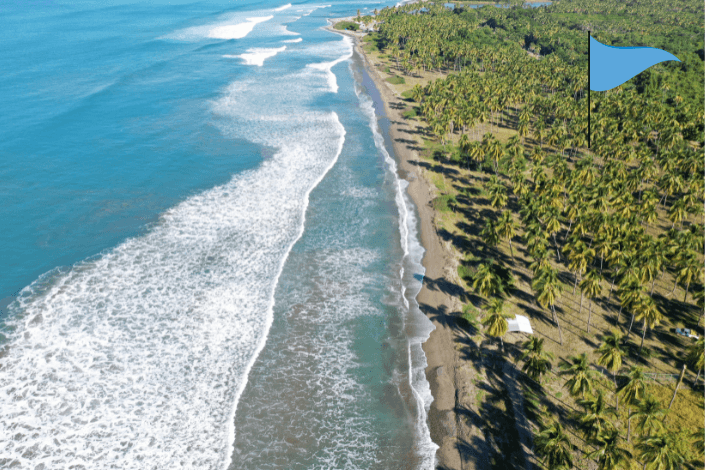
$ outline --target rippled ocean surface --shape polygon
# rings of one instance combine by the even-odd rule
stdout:
[[[378,122],[381,113],[378,98],[349,39],[322,29],[328,19],[394,4],[381,2],[170,2],[26,1],[0,2],[0,70],[0,221],[0,458],[0,468],[43,469],[432,468],[435,448],[428,435],[426,414],[431,398],[423,373],[425,362],[420,345],[432,328],[414,301],[423,272],[416,217]]]

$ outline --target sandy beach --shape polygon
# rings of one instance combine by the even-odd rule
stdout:
[[[360,45],[359,39],[365,34],[334,30],[329,26],[329,30],[355,38],[355,53],[361,56],[384,101],[386,114],[390,121],[389,133],[399,165],[400,176],[409,182],[408,193],[417,207],[421,226],[421,241],[425,249],[423,264],[426,269],[424,285],[417,298],[421,309],[434,324],[435,329],[423,346],[428,362],[426,373],[434,399],[429,414],[429,424],[433,441],[440,446],[437,452],[438,468],[453,469],[463,469],[476,468],[475,463],[461,456],[462,452],[459,443],[471,441],[473,432],[467,420],[458,415],[457,410],[470,408],[463,397],[469,397],[472,390],[471,373],[461,356],[461,352],[457,346],[466,335],[455,326],[455,318],[462,306],[459,297],[463,290],[458,286],[456,270],[457,263],[436,231],[434,224],[435,212],[431,205],[435,188],[425,177],[424,163],[420,162],[417,149],[417,131],[401,115],[406,104],[379,74],[375,65],[371,63]],[[482,458],[482,453],[475,453],[474,458]],[[479,469],[485,465],[476,465]]]

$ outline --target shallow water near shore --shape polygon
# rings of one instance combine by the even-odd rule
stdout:
[[[2,137],[0,175],[9,184],[0,195],[1,218],[14,221],[3,235],[0,335],[0,467],[157,469],[162,468],[431,468],[435,449],[425,426],[430,394],[423,373],[425,362],[420,346],[431,327],[414,302],[423,272],[415,218],[374,111],[381,107],[348,38],[322,30],[327,18],[348,15],[365,2],[221,5],[134,5],[58,2],[29,10],[13,9],[6,13],[13,51],[0,59],[8,73],[0,81],[13,95],[3,97]],[[42,34],[53,33],[64,54],[56,57]],[[371,2],[362,11],[381,7]]]

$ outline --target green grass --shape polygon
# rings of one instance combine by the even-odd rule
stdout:
[[[391,74],[391,69],[389,67],[385,67],[384,72],[388,74]]]
[[[459,277],[469,283],[472,278],[473,272],[471,268],[462,264],[458,266],[458,273]]]
[[[404,111],[402,114],[402,116],[406,119],[412,119],[418,116],[417,111],[416,113],[416,108],[412,108],[411,110]]]
[[[455,196],[446,194],[440,196],[436,198],[432,201],[432,205],[434,209],[440,212],[448,212],[452,210],[452,206],[458,203],[457,202]]]
[[[344,30],[356,31],[360,30],[358,24],[350,21],[342,21],[340,22],[339,22],[334,25],[334,29],[339,30]]]
[[[401,96],[407,99],[409,99],[413,100],[413,94],[411,90],[408,90],[401,93]]]
[[[404,84],[406,83],[404,78],[399,76],[394,76],[386,79],[388,82],[394,85],[399,85]]]

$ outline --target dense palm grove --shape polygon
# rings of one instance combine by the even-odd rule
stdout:
[[[651,469],[703,468],[703,430],[674,431],[663,426],[670,406],[647,393],[644,340],[671,314],[664,299],[675,295],[692,327],[700,324],[703,314],[704,183],[703,74],[703,4],[695,0],[563,0],[545,8],[450,8],[426,2],[381,10],[374,19],[380,27],[374,39],[403,76],[426,72],[444,72],[444,77],[410,90],[416,108],[445,155],[461,167],[484,171],[483,190],[495,211],[482,223],[481,240],[491,247],[507,240],[513,264],[517,247],[511,242],[519,240],[530,258],[531,285],[536,303],[547,310],[563,345],[563,330],[555,307],[566,288],[579,295],[579,315],[586,317],[588,334],[596,299],[606,297],[615,303],[614,331],[602,337],[602,344],[594,351],[595,363],[612,375],[599,374],[586,353],[562,358],[560,373],[580,410],[567,424],[545,412],[538,420],[533,449],[548,469],[570,468],[576,452],[565,426],[576,427],[587,445],[584,450],[600,469],[640,467]],[[601,43],[618,46],[653,46],[670,51],[682,61],[659,64],[612,91],[591,94],[591,145],[588,149],[587,30]],[[485,298],[483,323],[487,334],[501,338],[508,329],[502,300],[512,295],[512,269],[496,259],[475,262],[468,280],[474,291]],[[556,359],[544,350],[543,339],[534,337],[525,344],[521,359],[525,375],[539,383],[551,372]],[[700,377],[705,346],[702,337],[688,348],[683,362]],[[639,334],[639,348],[627,349],[625,338]],[[626,424],[616,418],[620,406],[628,408]],[[656,288],[668,278],[670,289]],[[513,130],[500,138],[499,128]]]

